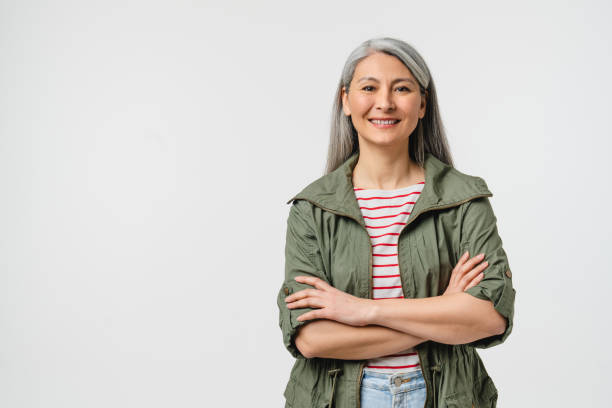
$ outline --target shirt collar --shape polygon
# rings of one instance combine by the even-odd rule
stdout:
[[[468,175],[460,172],[453,167],[441,161],[430,153],[425,153],[424,167],[425,177],[425,184],[417,201],[412,211],[411,219],[426,211],[451,207],[478,197],[491,197],[492,195],[485,182],[482,178]],[[361,224],[365,225],[354,191],[354,186],[352,182],[352,174],[359,157],[359,152],[354,153],[336,169],[312,182],[289,200],[287,204],[299,199],[306,200],[328,211],[353,218]]]

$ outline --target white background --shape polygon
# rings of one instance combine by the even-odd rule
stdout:
[[[318,2],[78,1],[0,1],[0,407],[283,407],[282,395],[293,360],[282,344],[276,299],[283,277],[287,200],[324,171],[332,98],[347,55],[364,40],[382,35],[400,38],[415,46],[427,61],[438,90],[440,107],[457,169],[487,180],[517,292],[514,331],[505,344],[479,352],[499,390],[498,407],[604,407],[609,403],[611,278],[610,159],[612,80],[610,5],[604,1],[469,1],[376,3],[371,1]]]

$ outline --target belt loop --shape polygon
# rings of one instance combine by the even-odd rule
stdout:
[[[328,370],[328,374],[333,377],[332,383],[332,387],[329,400],[328,407],[328,408],[332,408],[333,401],[337,376],[338,374],[342,372],[342,368],[334,368],[336,369],[332,369]]]

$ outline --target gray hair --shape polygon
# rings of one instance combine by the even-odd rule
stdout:
[[[425,62],[419,53],[410,45],[403,41],[393,38],[385,37],[367,40],[360,45],[350,54],[345,63],[336,93],[332,111],[330,138],[325,174],[335,170],[354,153],[359,151],[359,146],[357,132],[352,123],[351,117],[344,114],[342,107],[342,88],[348,90],[358,63],[363,59],[376,52],[382,52],[397,57],[411,72],[418,81],[421,94],[426,97],[426,112],[423,118],[419,120],[416,128],[409,140],[409,152],[410,158],[423,167],[425,153],[428,152],[452,167],[453,163],[438,106],[436,91],[433,79]]]

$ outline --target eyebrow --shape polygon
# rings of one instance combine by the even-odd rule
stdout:
[[[396,78],[390,83],[392,84],[403,81],[411,82],[416,85],[415,81],[410,78]],[[380,82],[377,78],[373,77],[362,77],[358,82],[366,81],[367,80],[371,80],[376,82]]]

